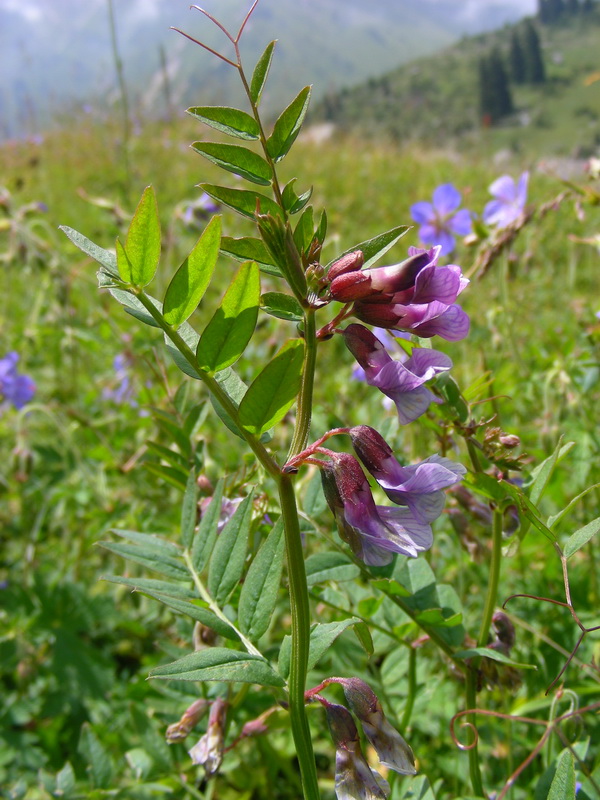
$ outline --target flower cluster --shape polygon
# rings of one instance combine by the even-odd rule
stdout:
[[[465,289],[469,282],[462,274],[460,267],[455,265],[438,265],[441,248],[437,246],[428,250],[412,247],[408,251],[408,258],[399,264],[362,270],[362,253],[358,251],[352,255],[354,259],[343,258],[333,264],[328,273],[330,299],[346,303],[353,302],[352,314],[365,323],[383,328],[391,328],[412,333],[423,338],[431,338],[436,334],[449,341],[458,341],[467,335],[469,328],[469,317],[455,302],[459,294]]]
[[[13,351],[0,359],[0,404],[11,403],[16,409],[20,409],[25,405],[31,401],[35,393],[36,387],[34,381],[27,375],[18,373],[17,366],[19,360],[19,356],[17,352]]]
[[[359,720],[365,737],[376,752],[382,765],[404,775],[412,775],[416,773],[414,756],[412,750],[400,734],[389,722],[376,695],[365,682],[357,678],[334,678],[327,679],[306,694],[308,699],[320,702],[325,708],[330,732],[336,748],[336,766],[335,787],[338,800],[384,800],[389,796],[390,787],[381,775],[369,766],[362,751],[358,730],[353,715]],[[342,705],[331,703],[319,693],[330,684],[338,684],[342,686],[349,709]]]
[[[380,506],[376,505],[369,483],[357,459],[351,455],[318,448],[317,452],[327,455],[328,460],[319,462],[325,497],[335,518],[341,538],[349,544],[353,552],[368,565],[381,566],[390,563],[395,553],[415,557],[432,546],[433,536],[430,524],[442,513],[444,502],[443,489],[460,481],[466,470],[462,466],[447,459],[434,456],[416,465],[402,467],[394,457],[391,449],[380,434],[369,426],[359,426],[344,430],[350,435],[356,454],[396,507]]]

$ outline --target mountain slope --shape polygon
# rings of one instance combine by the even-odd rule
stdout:
[[[396,140],[420,142],[429,145],[448,145],[469,147],[480,141],[487,146],[551,153],[586,155],[595,152],[600,145],[600,69],[597,44],[600,39],[600,2],[593,13],[565,20],[557,27],[541,26],[540,31],[548,81],[540,86],[511,86],[516,112],[489,130],[482,131],[479,108],[478,59],[497,47],[507,59],[513,26],[508,26],[488,34],[465,38],[434,56],[423,58],[352,88],[331,94],[312,108],[311,121],[326,120],[345,130],[351,130],[367,136],[388,136]]]

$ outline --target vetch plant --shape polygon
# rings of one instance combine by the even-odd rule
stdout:
[[[257,0],[234,35],[205,10],[197,9],[226,35],[232,50],[226,56],[196,41],[239,74],[249,109],[198,105],[188,112],[201,123],[229,137],[228,142],[198,141],[192,147],[204,158],[247,182],[246,188],[203,183],[200,190],[254,226],[253,236],[227,237],[221,215],[212,216],[191,251],[171,277],[162,300],[148,293],[161,258],[161,233],[156,196],[150,186],[143,193],[124,240],[117,239],[113,254],[71,228],[62,228],[74,244],[99,263],[98,281],[133,317],[160,334],[175,365],[211,399],[190,409],[181,426],[167,426],[179,451],[162,449],[172,471],[162,473],[179,486],[185,469],[179,541],[120,528],[106,548],[157,573],[160,577],[115,577],[110,580],[134,588],[195,622],[194,650],[151,671],[154,679],[196,683],[199,696],[167,729],[168,741],[185,740],[208,712],[207,729],[188,750],[192,763],[203,766],[207,780],[217,780],[229,752],[250,737],[264,735],[288,713],[305,800],[319,800],[322,786],[313,754],[315,702],[324,706],[336,754],[335,790],[339,800],[388,797],[390,786],[367,762],[359,728],[384,767],[406,776],[418,771],[418,762],[403,735],[410,723],[417,693],[417,652],[424,642],[436,649],[455,696],[460,685],[467,721],[473,727],[488,660],[501,668],[530,667],[513,661],[497,607],[506,511],[517,513],[522,537],[532,527],[556,545],[557,536],[535,508],[558,458],[533,478],[528,494],[509,477],[521,464],[512,452],[516,442],[477,417],[450,374],[452,358],[429,345],[435,335],[451,344],[467,337],[470,319],[456,300],[469,283],[459,266],[437,264],[450,235],[471,226],[469,212],[457,211],[461,197],[450,184],[435,193],[432,208],[444,239],[429,249],[409,248],[407,259],[390,266],[375,266],[409,229],[401,225],[351,247],[325,263],[328,216],[310,206],[311,190],[298,191],[295,178],[282,185],[278,171],[300,132],[310,98],[310,87],[303,88],[268,128],[259,107],[276,43],[269,43],[250,75],[242,63],[240,41]],[[435,433],[440,453],[422,453],[412,465],[365,419],[348,419],[330,430],[312,431],[316,387],[323,356],[339,337],[365,372],[366,381],[395,402],[401,426],[412,426],[421,417]],[[438,580],[423,554],[435,544],[433,524],[444,512],[445,490],[465,481],[464,494],[484,497],[491,524],[481,616],[473,636],[467,634],[465,613],[455,588]],[[389,618],[372,626],[409,653],[403,716],[397,728],[382,710],[389,702],[358,675],[327,678],[312,690],[306,679],[344,631],[352,628],[368,657],[374,649],[369,616],[385,603]],[[198,422],[221,424],[245,466],[232,489],[223,474],[213,488],[204,472],[207,463],[195,440]],[[342,608],[335,593],[314,594],[316,585],[343,579],[374,596]],[[221,301],[211,307],[209,290],[220,258],[238,261]],[[468,747],[471,794],[486,797],[476,739]],[[367,325],[406,332],[411,339],[398,339],[401,356],[394,359]],[[325,526],[315,522],[319,484],[303,480],[313,466],[319,471],[325,501],[332,513]],[[280,327],[268,329],[279,349],[258,365],[262,324],[270,318]],[[261,687],[256,715],[250,720],[244,703],[249,685]],[[323,698],[323,689],[340,685],[349,708]],[[337,614],[326,622],[311,611],[311,595]],[[289,631],[280,632],[287,615],[277,613],[284,581],[289,601]],[[450,458],[462,438],[470,461],[470,471]],[[210,488],[210,502],[199,498],[199,485]],[[590,539],[579,536],[575,550]]]

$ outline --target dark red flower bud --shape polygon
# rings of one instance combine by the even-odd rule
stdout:
[[[356,250],[343,256],[334,262],[329,269],[327,275],[328,279],[332,281],[337,277],[346,273],[360,270],[364,262],[364,256],[362,251]]]

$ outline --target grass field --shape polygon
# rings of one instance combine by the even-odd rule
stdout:
[[[176,370],[155,330],[140,325],[96,287],[95,268],[56,228],[69,225],[108,249],[125,231],[143,187],[155,185],[163,228],[163,260],[153,291],[160,295],[205,223],[191,229],[184,219],[185,203],[199,196],[198,182],[217,180],[218,171],[188,149],[201,133],[189,119],[170,126],[149,122],[133,137],[126,164],[116,121],[75,121],[38,142],[11,143],[0,149],[0,173],[7,193],[0,209],[1,356],[14,349],[37,386],[34,400],[20,411],[5,407],[0,418],[0,523],[3,548],[1,668],[4,699],[0,731],[0,794],[10,798],[297,798],[299,791],[291,739],[279,714],[270,733],[232,749],[216,779],[202,781],[182,744],[166,745],[163,732],[199,693],[194,684],[145,680],[150,668],[191,650],[193,625],[144,595],[99,579],[125,569],[116,555],[96,545],[115,527],[176,537],[182,491],[167,469],[164,448],[184,452],[173,432],[193,406],[200,403],[200,423],[191,436],[205,476],[212,484],[224,474],[229,498],[257,476],[255,464],[216,423],[203,389]],[[435,343],[454,359],[453,376],[471,402],[473,418],[520,437],[525,479],[562,444],[575,443],[556,466],[539,506],[546,521],[600,480],[598,248],[581,241],[598,235],[600,207],[573,194],[525,228],[514,243],[462,296],[473,325],[469,337],[459,344]],[[411,649],[397,642],[417,639],[420,632],[388,599],[374,597],[366,580],[315,583],[310,596],[319,621],[334,621],[352,613],[373,622],[374,655],[369,659],[349,632],[339,637],[310,676],[312,686],[329,674],[363,675],[377,688],[391,717],[400,720],[417,758],[419,776],[392,781],[392,798],[456,798],[469,796],[467,757],[450,739],[448,720],[463,707],[461,681],[430,642]],[[329,231],[322,262],[381,231],[410,222],[409,207],[450,181],[462,191],[464,205],[480,213],[488,197],[487,187],[499,174],[487,158],[340,136],[321,145],[299,142],[281,168],[283,181],[298,176],[300,189],[314,185],[313,206],[329,210]],[[516,632],[515,661],[536,669],[497,668],[482,688],[477,707],[546,721],[599,700],[598,633],[588,635],[558,685],[544,693],[562,667],[580,632],[566,608],[523,598],[508,605]],[[351,379],[352,360],[337,339],[320,347],[313,436],[340,424],[375,424],[408,462],[435,451],[444,419],[431,410],[421,425],[404,429],[368,387]],[[453,500],[435,527],[435,546],[423,559],[459,596],[466,631],[475,636],[484,598],[490,542],[489,526]],[[510,799],[559,797],[548,793],[558,756],[570,741],[577,756],[578,798],[598,798],[600,732],[596,708],[564,724],[562,741],[555,733],[518,779]],[[506,540],[498,602],[518,592],[564,601],[561,564],[549,542],[537,530]],[[485,787],[497,791],[533,750],[544,728],[485,717],[479,729]],[[573,602],[584,625],[600,625],[597,544],[592,540],[568,562]],[[285,337],[273,318],[260,315],[257,336],[235,369],[248,380]],[[600,494],[595,487],[578,499],[555,526],[559,542],[600,516]],[[323,798],[333,798],[333,748],[316,709],[310,715]],[[522,157],[502,170],[515,176],[532,167],[529,202],[536,207],[558,196],[566,188]],[[322,503],[315,503],[306,531],[307,555],[323,551],[333,536],[333,519]],[[207,298],[189,321],[200,323],[227,286],[234,263],[221,257]],[[275,619],[263,641],[267,652],[276,654],[289,623],[286,590],[281,587]],[[242,690],[230,737],[268,705],[263,694]],[[225,209],[222,222],[227,235],[248,235],[251,225]],[[386,257],[385,264],[403,260],[407,244],[418,244],[415,227]],[[454,258],[468,275],[478,247],[460,244]],[[468,464],[467,452],[449,425],[451,456]],[[261,508],[273,514],[277,503],[266,482]],[[127,575],[149,575],[143,567],[127,564]],[[299,477],[303,496],[311,475]]]

